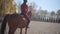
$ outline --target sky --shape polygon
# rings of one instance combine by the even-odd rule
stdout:
[[[41,7],[43,10],[48,10],[49,12],[54,11],[56,11],[60,9],[60,0],[28,0],[27,4],[34,3],[36,3],[38,9],[39,8]],[[23,3],[23,0],[15,0],[13,1],[17,3],[15,4]]]

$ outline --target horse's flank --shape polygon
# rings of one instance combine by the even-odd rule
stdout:
[[[23,20],[24,17],[19,14],[10,14],[6,15],[7,22],[10,22],[8,23],[9,27],[14,27],[14,26],[20,28],[24,28],[25,27],[25,20]],[[23,23],[24,25],[22,25]],[[22,24],[21,25],[21,23],[22,23]],[[10,26],[10,25],[11,25],[12,26]]]

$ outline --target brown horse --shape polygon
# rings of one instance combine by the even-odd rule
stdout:
[[[5,26],[6,28],[6,23],[8,23],[9,29],[9,33],[7,34],[14,34],[15,30],[18,28],[20,28],[20,34],[22,34],[22,28],[25,28],[25,34],[27,34],[27,27],[26,26],[27,22],[26,24],[27,21],[24,17],[23,15],[15,14],[9,14],[7,15],[6,15],[3,21],[1,28],[1,34],[4,34]],[[31,19],[31,14],[32,14],[30,10],[28,13],[28,14]]]

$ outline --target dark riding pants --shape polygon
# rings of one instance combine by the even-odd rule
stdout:
[[[27,20],[27,25],[26,25],[28,28],[30,21],[23,12],[22,14],[21,12],[21,15],[25,15],[24,16]]]

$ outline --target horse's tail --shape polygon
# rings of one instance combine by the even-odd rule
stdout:
[[[7,23],[6,17],[7,16],[5,16],[1,26],[1,34],[4,34],[4,31],[6,27],[6,21]]]

